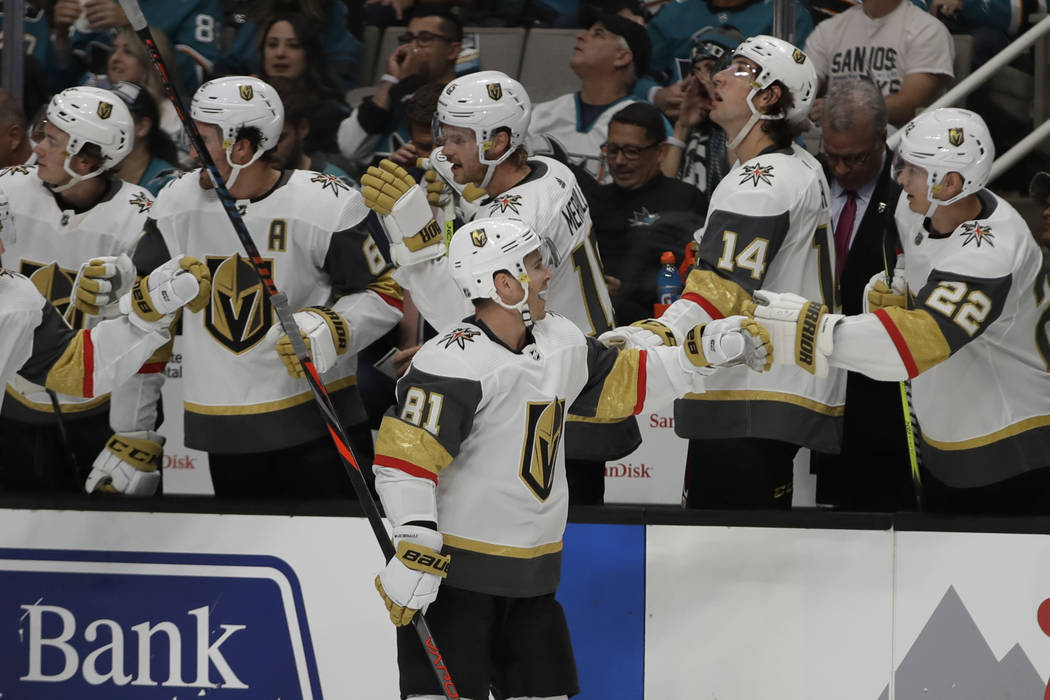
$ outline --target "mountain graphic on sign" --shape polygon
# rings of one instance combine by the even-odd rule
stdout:
[[[1002,659],[998,660],[954,588],[950,587],[896,670],[895,699],[901,700],[1043,700],[1046,686],[1020,645],[1014,645]],[[889,690],[887,686],[878,700],[888,700]]]

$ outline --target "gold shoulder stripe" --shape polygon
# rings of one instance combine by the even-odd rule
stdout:
[[[91,347],[85,348],[85,340],[86,331],[81,330],[75,334],[63,353],[50,369],[45,380],[46,388],[66,395],[87,398],[91,398],[93,394],[93,377],[86,377],[85,352],[91,352]],[[94,358],[88,358],[89,362],[93,365]]]
[[[408,462],[420,468],[437,475],[452,462],[452,457],[436,438],[423,428],[412,425],[392,416],[385,416],[381,424],[375,446],[375,453]]]
[[[1050,426],[1050,416],[1035,416],[1018,422],[986,435],[958,442],[949,442],[934,440],[924,433],[923,440],[933,448],[944,451],[953,451],[973,449],[991,444],[1007,438],[1013,437],[1030,430],[1042,427]]]
[[[950,356],[951,350],[938,324],[929,312],[921,309],[907,310],[897,307],[888,307],[883,310],[898,331],[914,362],[917,375],[945,360]]]
[[[612,369],[606,377],[598,401],[594,418],[599,421],[620,420],[634,415],[639,400],[639,365],[642,357],[639,349],[626,349],[619,352]]]
[[[744,314],[752,302],[752,296],[737,283],[722,277],[710,270],[692,269],[687,278],[683,294],[694,293],[700,295],[716,308],[724,316]]]
[[[443,533],[443,542],[445,546],[496,556],[521,559],[532,559],[562,551],[562,541],[531,547],[521,547],[493,544],[465,538]]]
[[[393,278],[393,269],[388,269],[374,278],[371,282],[366,285],[366,288],[399,301],[403,301],[404,297],[403,290]]]
[[[747,390],[718,390],[701,393],[687,393],[683,398],[687,400],[720,401],[771,401],[796,405],[814,412],[830,416],[844,416],[845,409],[844,405],[833,406],[793,394],[782,392]]]

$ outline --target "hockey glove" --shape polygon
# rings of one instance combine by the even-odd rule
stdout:
[[[417,166],[425,170],[425,178],[427,185],[428,201],[435,206],[446,207],[450,204],[455,204],[462,219],[468,221],[474,219],[480,211],[482,202],[487,196],[487,191],[471,182],[461,186],[455,182],[451,164],[444,155],[442,148],[438,147],[432,151],[429,158],[421,158],[417,160]]]
[[[392,257],[397,265],[409,265],[440,257],[445,254],[444,241],[441,228],[433,216],[425,192],[403,168],[392,161],[383,158],[378,167],[369,167],[367,173],[361,178],[362,192],[367,206],[379,214],[390,243]]]
[[[131,323],[144,330],[150,331],[161,325],[170,323],[168,316],[183,306],[187,306],[192,311],[197,312],[205,307],[210,297],[210,273],[207,267],[197,259],[180,255],[164,263],[134,284],[131,291],[120,298],[120,312],[127,315]]]
[[[753,310],[753,316],[769,333],[773,347],[775,364],[796,364],[817,377],[827,377],[829,367],[828,359],[833,349],[833,327],[845,316],[838,314],[829,314],[826,306],[791,293],[780,293],[758,290],[754,295],[756,304]]]
[[[439,554],[443,541],[441,533],[426,527],[410,525],[402,525],[394,529],[393,538],[397,553],[375,579],[376,588],[384,601],[394,625],[401,626],[409,624],[417,611],[421,610],[425,613],[427,606],[436,599],[441,580],[446,577],[451,557]]]
[[[165,437],[152,431],[137,431],[126,433],[117,433],[110,438],[105,447],[95,460],[85,484],[86,493],[99,493],[122,494],[130,496],[151,496],[156,492],[160,479],[160,463]]]
[[[862,308],[865,313],[873,312],[879,309],[892,307],[907,308],[907,285],[900,269],[895,269],[892,281],[888,282],[885,272],[879,272],[872,276],[864,289],[862,300]]]
[[[605,332],[597,338],[608,347],[627,348],[645,348],[663,346],[674,346],[678,344],[672,331],[662,323],[654,319],[649,319],[633,323],[629,326],[621,326]]]
[[[694,368],[722,368],[745,364],[754,371],[763,372],[769,370],[773,361],[773,350],[768,331],[754,320],[743,316],[731,316],[694,327],[686,336],[682,351]]]
[[[322,374],[335,366],[339,357],[347,352],[350,339],[350,327],[342,316],[328,307],[314,306],[295,313],[293,317],[310,352],[312,360],[317,371]],[[304,379],[306,374],[288,336],[281,331],[278,324],[275,328],[281,334],[275,345],[276,350],[289,374],[295,378]]]
[[[119,314],[119,299],[131,290],[137,277],[134,265],[128,255],[122,254],[116,258],[111,256],[95,258],[80,265],[74,284],[73,298],[75,308],[87,315],[109,317],[114,317]]]

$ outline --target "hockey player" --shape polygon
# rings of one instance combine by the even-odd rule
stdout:
[[[715,89],[710,117],[726,131],[730,152],[737,162],[712,193],[705,227],[695,233],[699,246],[695,268],[689,273],[684,295],[657,320],[614,332],[621,336],[635,334],[637,342],[680,342],[688,330],[699,323],[743,312],[756,289],[793,291],[835,307],[834,249],[828,186],[819,162],[792,141],[813,100],[817,77],[806,55],[788,42],[761,34],[743,41],[736,49],[729,66],[713,76]],[[675,404],[675,428],[678,435],[689,438],[685,500],[687,507],[739,507],[790,508],[794,457],[800,445],[837,454],[841,440],[845,377],[839,370],[820,379],[798,367],[782,365],[763,376],[732,370],[711,378],[705,394],[686,397]]]
[[[568,413],[604,420],[630,415],[690,390],[696,378],[745,361],[761,371],[770,359],[764,338],[738,316],[691,329],[682,348],[612,349],[587,336],[568,319],[546,311],[546,294],[552,274],[547,243],[521,220],[483,217],[459,229],[451,239],[448,263],[462,295],[473,302],[474,314],[425,343],[398,384],[396,413],[383,419],[376,445],[376,486],[391,524],[397,552],[375,581],[396,626],[401,697],[444,698],[417,637],[406,626],[417,611],[430,607],[427,619],[462,698],[488,699],[490,683],[506,698],[565,698],[578,692],[575,663],[564,613],[556,600],[568,498],[560,443]]]
[[[351,496],[353,492],[307,387],[299,378],[303,371],[279,325],[253,266],[245,259],[206,169],[180,176],[161,191],[133,260],[142,271],[174,255],[191,252],[207,264],[215,284],[205,312],[183,320],[185,444],[208,453],[216,496]],[[282,130],[283,108],[274,88],[257,78],[233,76],[205,82],[192,98],[191,114],[276,284],[296,312],[295,317],[338,412],[362,456],[371,455],[371,438],[355,383],[355,354],[401,320],[401,292],[364,224],[368,210],[359,194],[334,176],[302,170],[274,170],[269,162]]]
[[[145,189],[122,181],[112,172],[132,150],[134,134],[133,118],[122,100],[109,91],[91,87],[72,87],[54,96],[48,105],[43,137],[35,147],[36,166],[11,166],[0,171],[0,193],[10,201],[12,221],[0,234],[7,248],[2,260],[6,267],[29,278],[75,329],[89,327],[98,321],[84,316],[93,308],[77,302],[74,284],[83,263],[95,256],[126,256],[121,288],[110,291],[114,301],[135,282],[127,255],[134,249],[153,199]],[[16,374],[10,382],[0,421],[0,440],[5,445],[3,482],[27,488],[50,488],[67,484],[67,450],[72,450],[79,464],[88,464],[100,453],[111,429],[117,433],[125,429],[118,408],[111,408],[108,395],[100,391],[89,397],[56,395],[62,416],[56,416],[47,388]],[[57,420],[64,420],[66,439],[61,436]]]
[[[616,324],[593,234],[589,206],[570,168],[550,157],[529,156],[524,144],[530,125],[531,101],[520,83],[497,71],[482,71],[453,80],[440,95],[435,120],[437,142],[443,144],[431,153],[428,190],[440,201],[454,203],[459,218],[468,221],[477,216],[519,217],[552,243],[554,258],[548,301],[552,308],[575,323],[587,335],[601,334]],[[427,204],[425,193],[408,176],[395,175],[398,167],[387,160],[362,178],[366,202],[380,213],[399,269],[395,277],[411,294],[423,317],[440,332],[472,312],[444,265],[445,244]],[[591,422],[573,421],[567,441],[570,481],[580,486],[573,489],[573,503],[601,503],[604,496],[604,460],[622,457],[637,447],[641,438],[632,418],[629,425],[606,426]],[[443,224],[451,232],[451,214]]]
[[[1050,512],[1050,285],[1039,250],[1022,218],[1007,202],[986,189],[994,157],[994,145],[983,119],[968,110],[949,108],[925,112],[906,125],[894,164],[903,189],[895,214],[903,248],[903,265],[889,281],[882,272],[871,281],[868,298],[874,312],[844,318],[794,295],[770,295],[755,310],[756,317],[773,332],[779,362],[800,362],[813,367],[840,367],[883,380],[912,379],[914,410],[922,433],[923,483],[929,509],[1020,514]],[[809,320],[796,330],[796,318]]]

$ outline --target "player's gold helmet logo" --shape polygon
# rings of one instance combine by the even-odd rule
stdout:
[[[272,308],[254,267],[236,253],[233,257],[209,256],[206,261],[212,277],[212,294],[205,311],[204,326],[215,340],[235,354],[241,354],[255,346],[264,338],[272,323]],[[263,265],[272,273],[273,260],[264,260]]]
[[[502,96],[502,88],[500,83],[490,83],[486,86],[489,97],[494,100],[499,100]]]
[[[795,62],[800,65],[804,64],[806,60],[806,55],[801,50],[796,48],[793,52],[792,57]]]
[[[112,111],[112,104],[104,101],[100,101],[97,107],[97,113],[100,118],[104,120],[110,118]]]
[[[488,240],[486,232],[484,228],[479,228],[471,231],[471,236],[474,246],[479,248],[484,247]]]
[[[949,128],[948,133],[948,139],[950,144],[957,147],[963,144],[964,140],[964,133],[963,128],[959,127],[954,128]]]
[[[239,92],[240,96],[243,100],[248,101],[252,100],[254,95],[253,86],[248,84],[239,86]]]
[[[550,402],[528,402],[526,418],[527,422],[525,442],[523,449],[520,476],[529,489],[542,501],[547,499],[552,491],[556,459],[564,426],[565,404],[564,399],[556,399]]]

